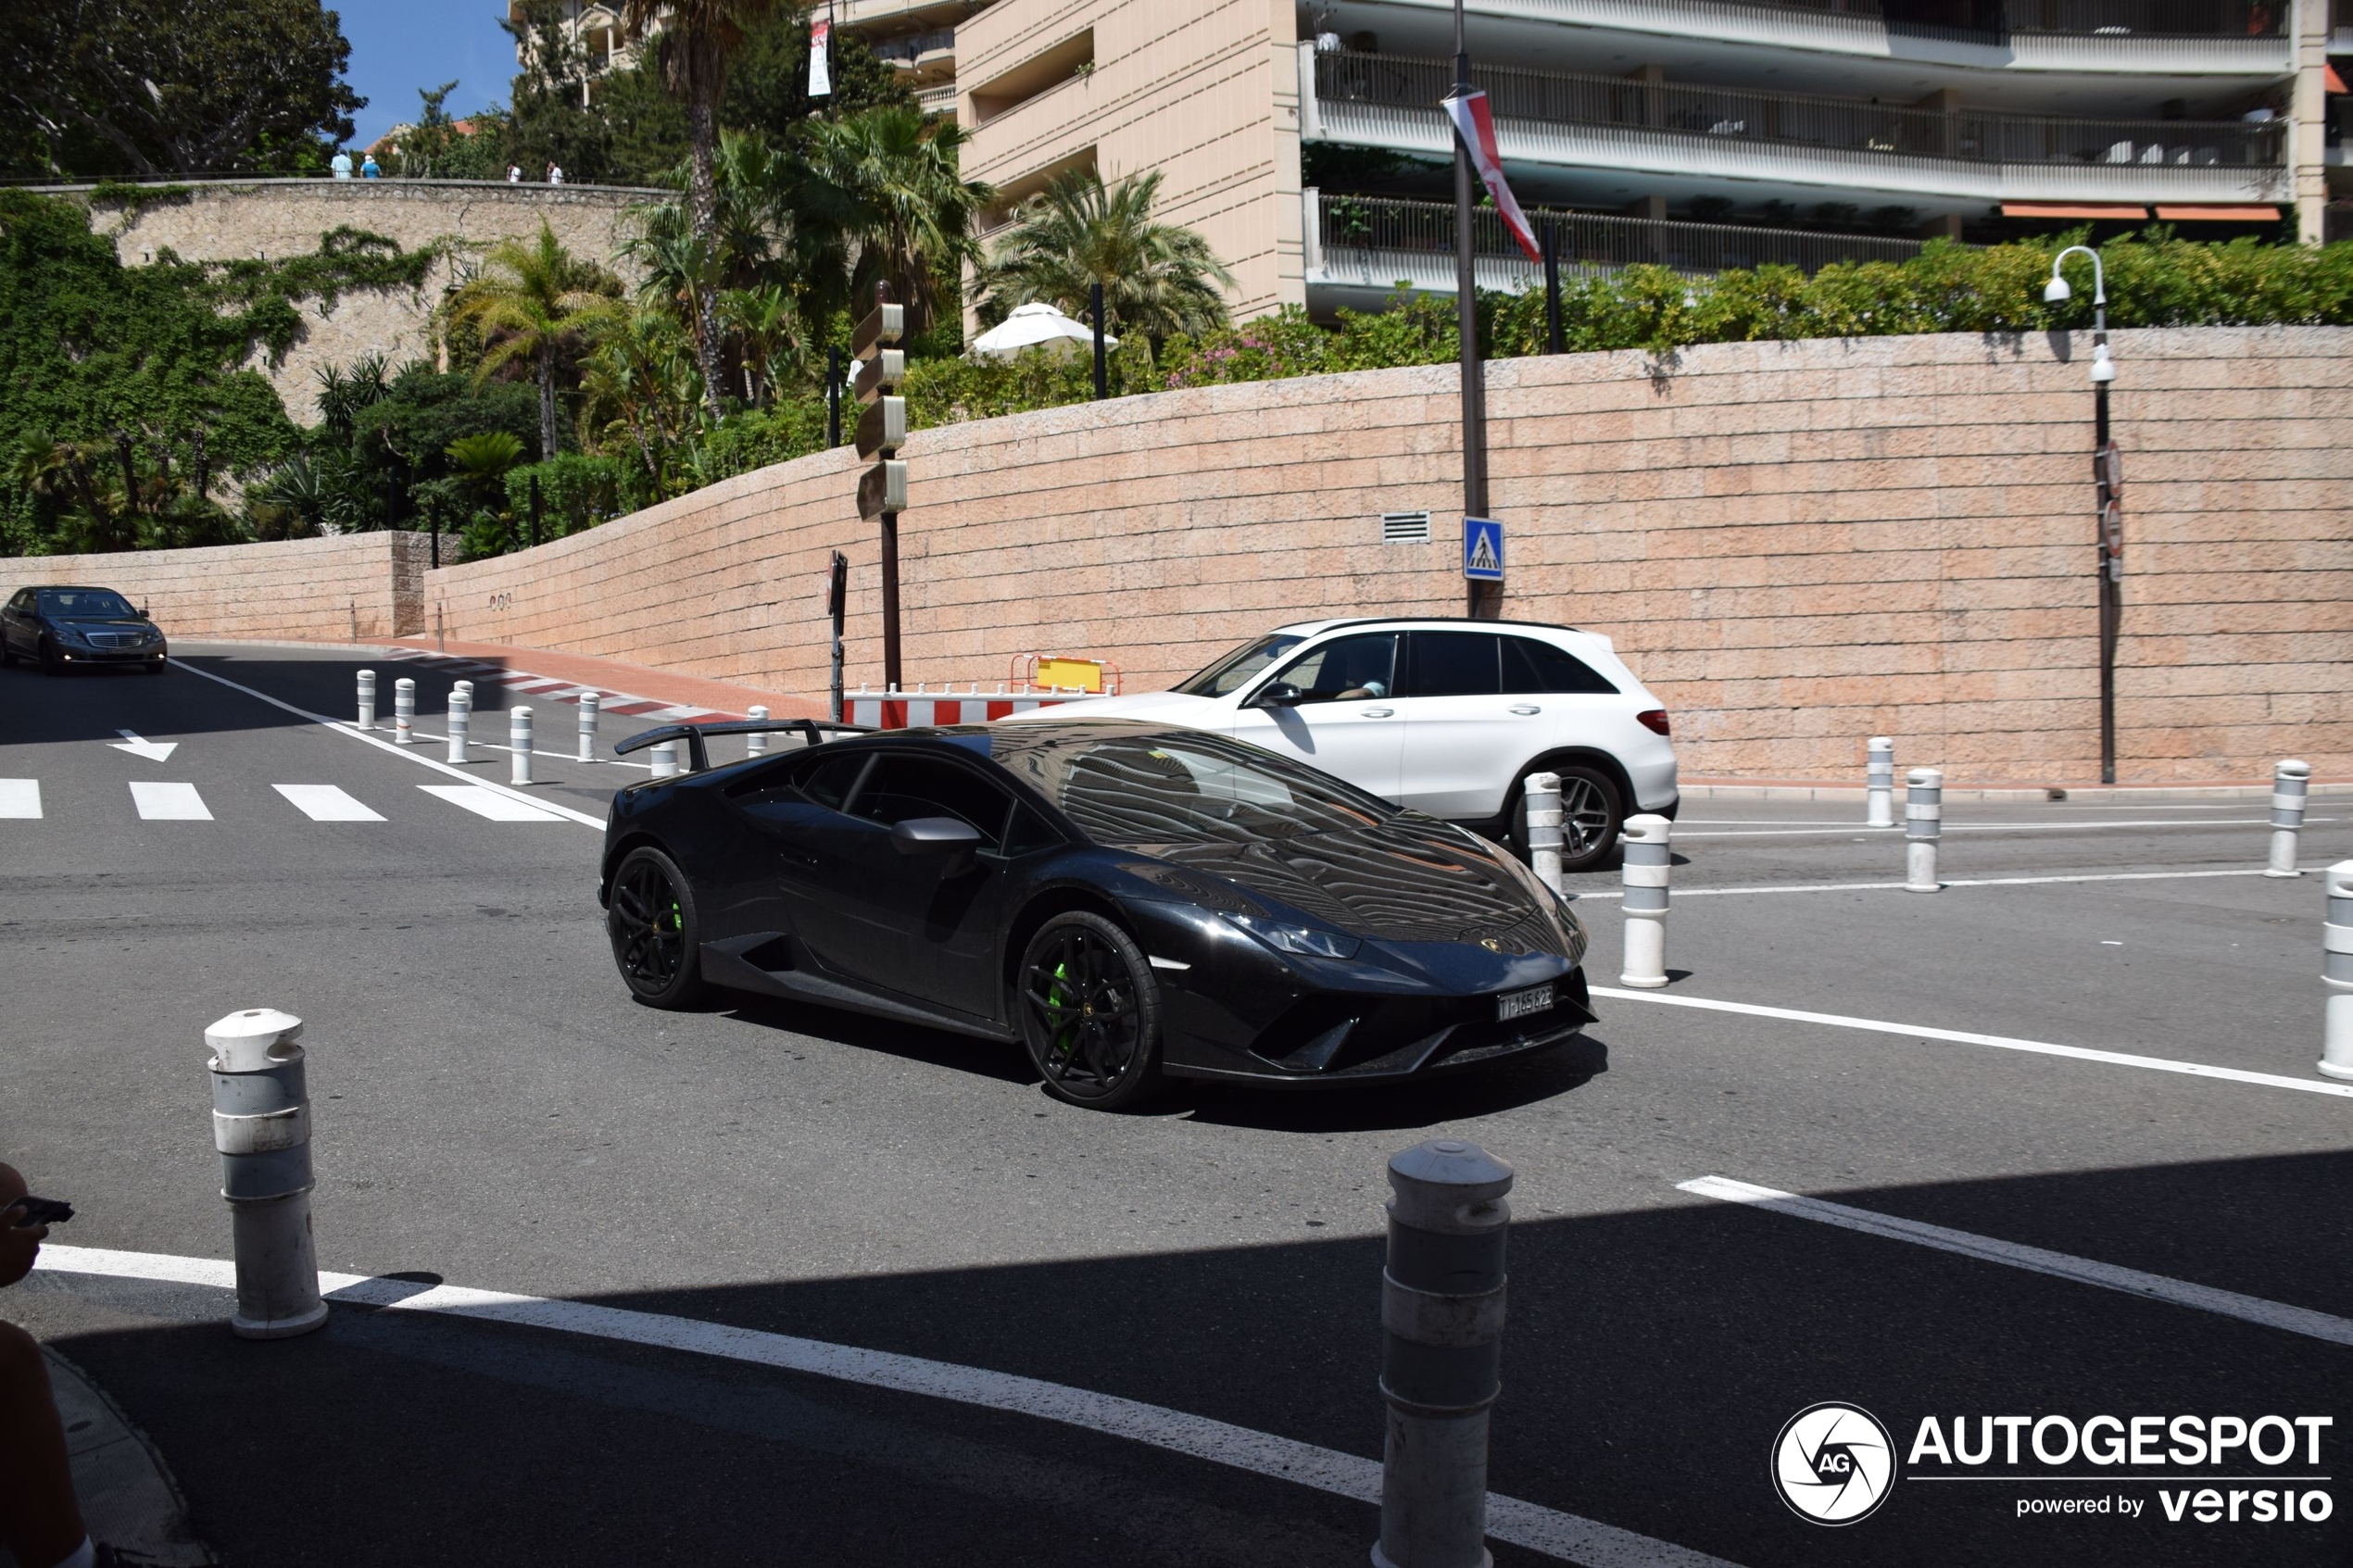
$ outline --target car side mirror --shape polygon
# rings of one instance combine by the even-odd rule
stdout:
[[[1252,706],[1271,708],[1295,707],[1308,700],[1308,695],[1293,684],[1286,682],[1274,682],[1261,691],[1253,700]]]
[[[982,839],[975,827],[958,819],[945,816],[911,819],[895,823],[890,831],[893,847],[901,856],[937,859],[940,875],[943,879],[958,875],[970,867]]]

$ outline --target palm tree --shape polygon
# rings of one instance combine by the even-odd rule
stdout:
[[[648,307],[626,314],[616,313],[602,320],[595,348],[583,364],[582,429],[612,439],[623,433],[637,446],[657,500],[667,496],[667,459],[672,447],[685,441],[693,424],[699,381],[693,338],[671,314]]]
[[[1068,171],[1024,204],[979,276],[983,320],[1000,320],[1014,306],[1041,300],[1082,320],[1090,307],[1090,285],[1103,285],[1110,326],[1160,339],[1177,332],[1195,334],[1227,323],[1229,312],[1218,285],[1232,287],[1235,281],[1195,231],[1153,220],[1151,213],[1163,175],[1157,169],[1106,187],[1096,169]]]
[[[724,290],[718,296],[718,320],[739,345],[747,404],[761,407],[779,383],[803,367],[807,353],[807,333],[793,298],[781,285],[769,283],[760,287]]]
[[[692,226],[697,235],[715,252],[719,248],[717,182],[715,169],[717,111],[724,95],[731,54],[744,43],[747,28],[771,11],[775,0],[623,0],[623,25],[634,37],[659,24],[658,57],[671,92],[686,105],[690,155],[688,191]],[[698,291],[696,298],[697,341],[709,414],[714,421],[722,417],[715,304],[708,289]]]
[[[452,323],[473,326],[483,336],[487,351],[475,374],[478,382],[519,363],[530,363],[539,388],[542,460],[556,455],[558,435],[555,376],[560,358],[575,349],[598,319],[611,311],[620,291],[619,282],[596,265],[572,257],[545,221],[533,241],[503,240],[488,253],[482,271],[459,290],[451,307]]]
[[[846,302],[865,297],[873,283],[887,281],[910,311],[909,331],[921,332],[936,316],[937,277],[977,255],[972,235],[979,213],[996,197],[990,185],[961,177],[959,166],[963,134],[954,122],[928,116],[911,105],[874,107],[849,119],[811,126],[810,172],[817,177],[802,198],[804,238],[831,244],[832,269],[847,289]]]

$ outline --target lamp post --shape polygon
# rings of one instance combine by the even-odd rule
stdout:
[[[1459,134],[1454,138],[1457,290],[1463,436],[1464,516],[1481,519],[1488,516],[1483,368],[1477,340],[1478,317],[1473,226],[1475,178],[1469,147]],[[1466,37],[1464,0],[1453,0],[1454,95],[1473,92]],[[1473,618],[1500,619],[1500,586],[1474,580],[1466,583],[1466,613]]]
[[[2098,589],[2100,741],[2102,784],[2116,783],[2115,666],[2121,609],[2120,463],[2110,435],[2109,387],[2117,376],[2106,333],[2104,269],[2097,252],[2086,245],[2070,245],[2055,256],[2050,278],[2043,294],[2045,304],[2064,303],[2073,293],[2061,270],[2068,257],[2080,252],[2090,258],[2094,270],[2095,293],[2094,354],[2090,372],[2095,397],[2094,469],[2098,506],[2095,545],[2095,571]]]

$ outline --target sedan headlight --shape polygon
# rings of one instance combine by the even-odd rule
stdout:
[[[1353,957],[1361,946],[1359,937],[1304,926],[1286,925],[1261,915],[1220,911],[1222,918],[1282,952],[1342,960]]]

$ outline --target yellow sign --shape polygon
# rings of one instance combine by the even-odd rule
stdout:
[[[1076,689],[1096,694],[1102,694],[1104,667],[1101,661],[1056,657],[1041,657],[1038,660],[1034,684],[1040,686],[1061,689]]]

